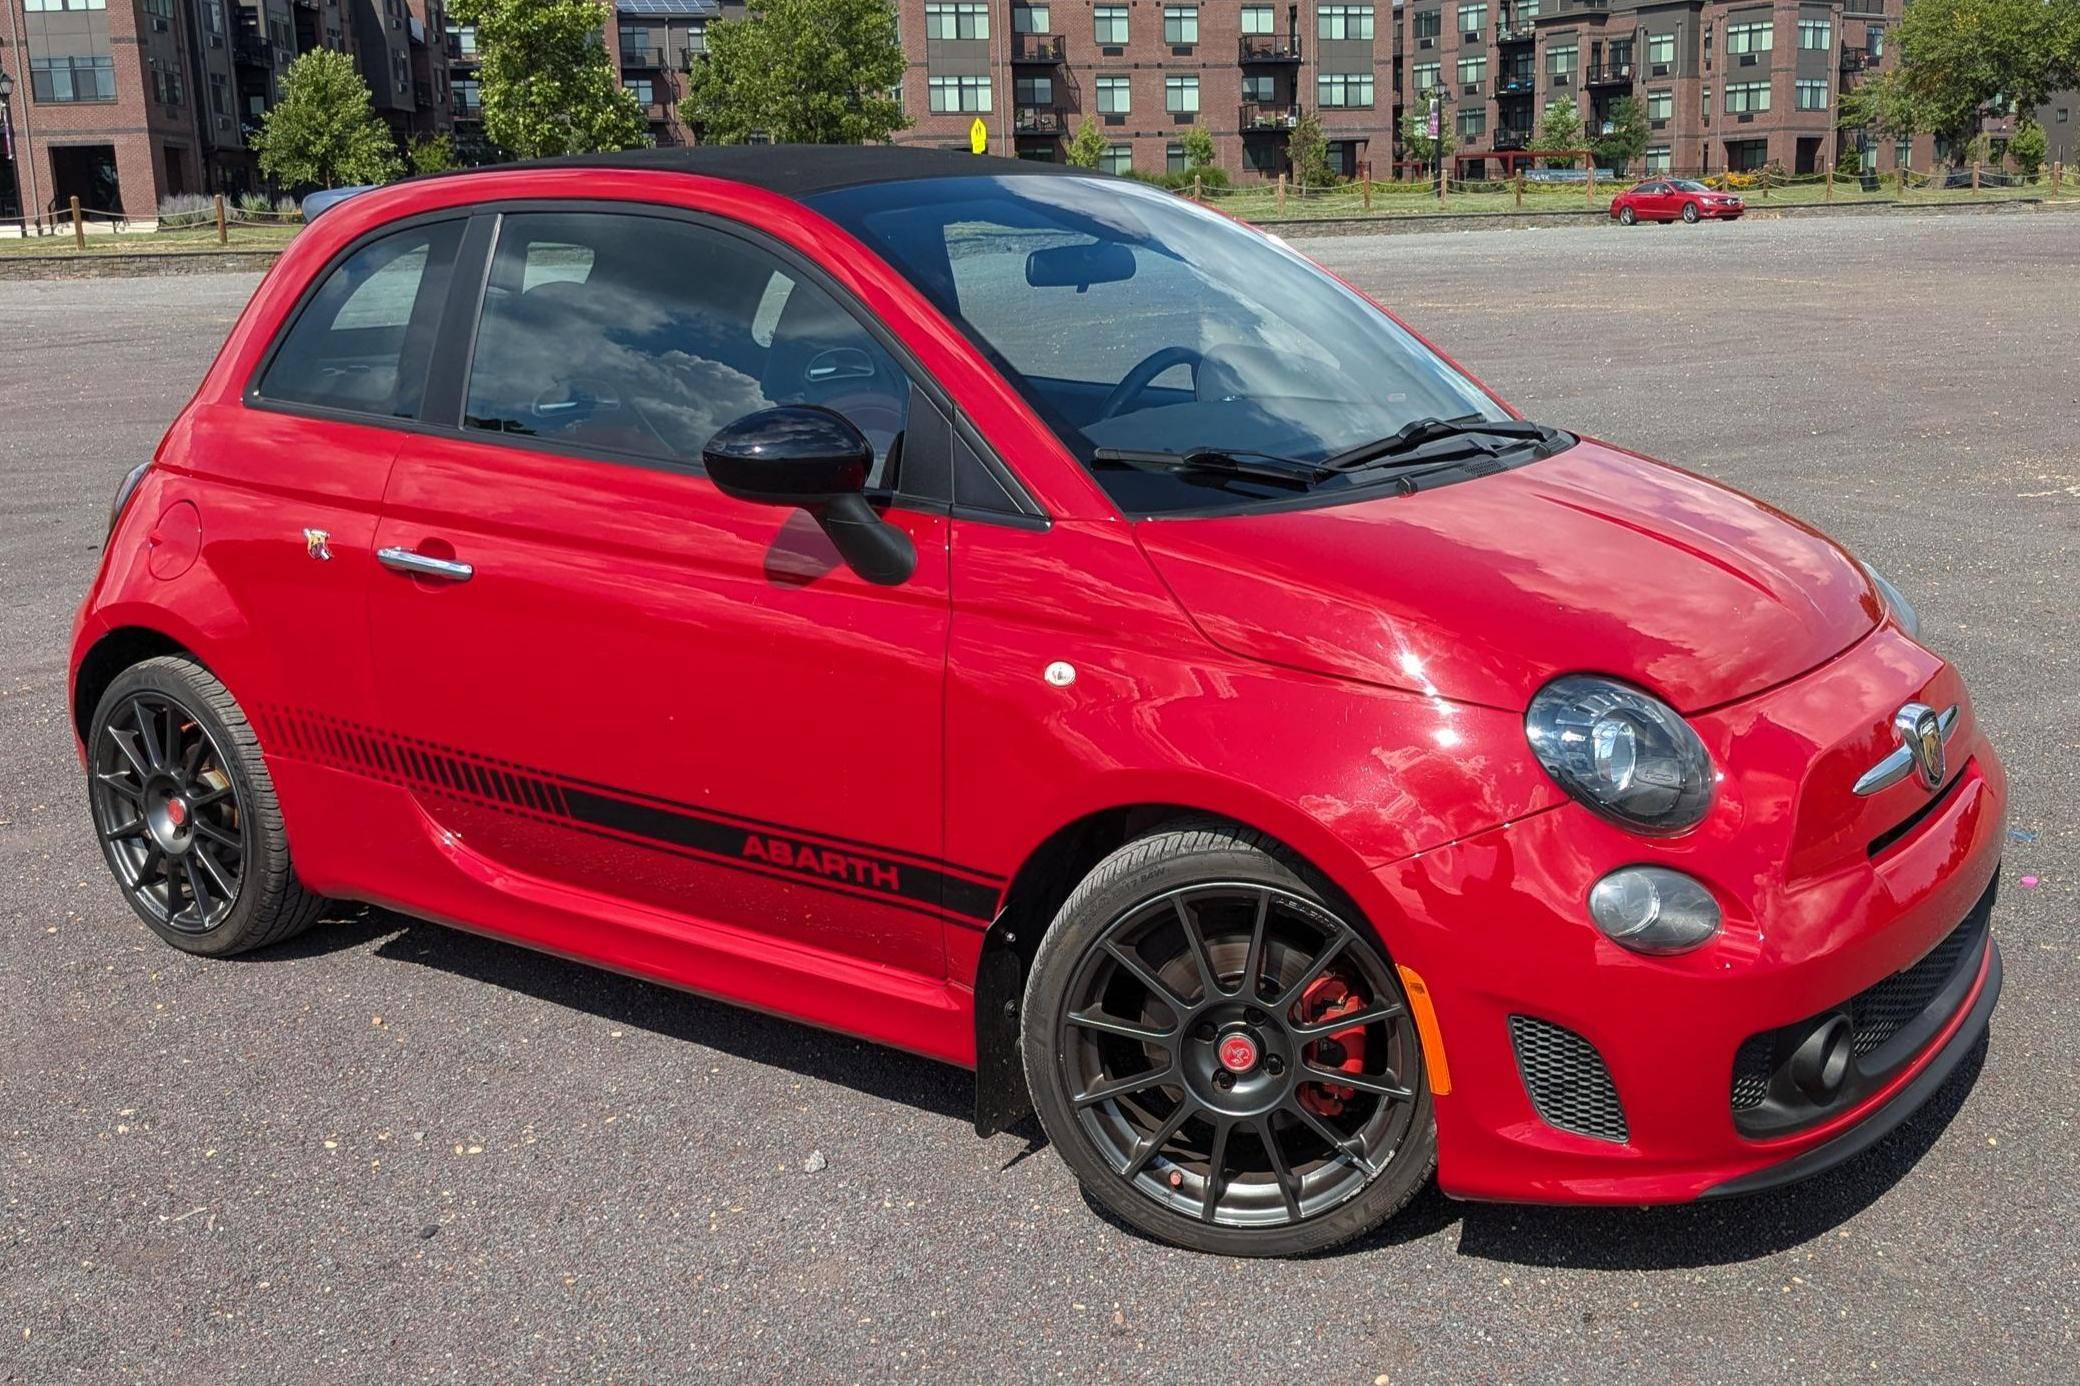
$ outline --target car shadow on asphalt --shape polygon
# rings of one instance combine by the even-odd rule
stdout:
[[[1311,1260],[1377,1253],[1460,1226],[1458,1254],[1522,1266],[1610,1270],[1681,1269],[1735,1263],[1772,1255],[1828,1234],[1881,1197],[1915,1168],[1955,1118],[1980,1076],[1988,1049],[1983,1037],[1921,1110],[1867,1151],[1840,1167],[1780,1189],[1725,1201],[1647,1208],[1594,1208],[1466,1203],[1447,1198],[1432,1181],[1396,1217],[1362,1237],[1315,1254]],[[316,956],[369,944],[378,957],[425,966],[760,1064],[781,1067],[873,1097],[965,1122],[973,1116],[973,1079],[952,1066],[512,944],[381,910],[350,908],[292,941],[247,956],[259,960]],[[1003,1165],[1008,1169],[1046,1147],[1037,1121],[1027,1116],[1006,1132],[1026,1144]],[[1084,1194],[1091,1213],[1137,1240],[1152,1240]]]
[[[374,956],[435,969],[593,1015],[622,1026],[696,1044],[749,1061],[791,1069],[804,1075],[965,1122],[973,1120],[974,1084],[967,1072],[929,1059],[761,1013],[503,941],[382,910],[349,906],[292,941],[247,956],[261,960],[316,956],[375,943]]]

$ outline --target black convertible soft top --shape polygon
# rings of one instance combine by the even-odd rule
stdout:
[[[744,183],[795,198],[843,187],[930,178],[990,176],[1106,176],[1064,165],[912,146],[880,145],[787,145],[782,144],[651,148],[617,152],[561,156],[512,164],[485,165],[482,170],[585,168],[694,174]]]

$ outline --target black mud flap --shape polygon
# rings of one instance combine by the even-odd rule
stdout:
[[[975,978],[974,1013],[976,1051],[976,1091],[974,1123],[978,1136],[988,1137],[1002,1131],[1033,1110],[1021,1059],[1021,1010],[1026,960],[1018,952],[1007,916],[1000,916],[986,934]]]

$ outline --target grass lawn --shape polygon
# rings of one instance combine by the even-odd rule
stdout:
[[[0,239],[0,258],[26,256],[93,256],[115,254],[162,254],[213,253],[221,250],[272,251],[285,247],[299,227],[289,226],[233,226],[227,232],[227,245],[219,246],[214,227],[165,231],[110,234],[90,231],[85,238],[85,251],[78,250],[69,231],[55,235]]]

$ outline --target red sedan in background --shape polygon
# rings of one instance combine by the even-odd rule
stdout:
[[[912,149],[739,147],[605,154],[413,180],[352,197],[310,221],[257,291],[193,399],[117,495],[104,560],[75,625],[71,711],[105,863],[134,911],[170,946],[220,957],[287,939],[338,899],[372,902],[972,1067],[985,1134],[1031,1110],[1098,1203],[1151,1234],[1210,1252],[1303,1253],[1358,1234],[1401,1209],[1432,1176],[1459,1198],[1650,1204],[1764,1190],[1849,1158],[1913,1113],[1986,1031],[2002,973],[1990,932],[2006,787],[1957,669],[1918,641],[1911,607],[1886,581],[1807,525],[1701,477],[1523,418],[1372,302],[1273,238],[1158,189],[1052,165]]]
[[[1610,216],[1627,227],[1638,221],[1672,222],[1679,219],[1690,224],[1703,220],[1737,220],[1746,209],[1739,195],[1718,191],[1696,180],[1669,178],[1647,179],[1614,197],[1610,205]]]

